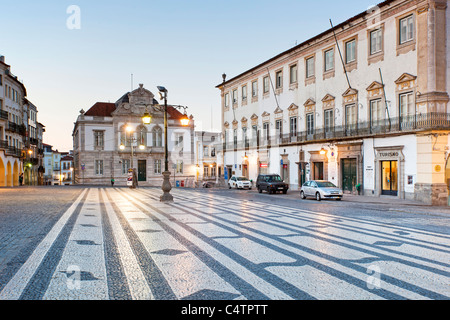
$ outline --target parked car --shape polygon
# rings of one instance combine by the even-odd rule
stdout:
[[[257,187],[259,193],[262,193],[262,191],[266,191],[270,193],[275,193],[280,191],[286,194],[289,188],[289,185],[283,181],[281,177],[277,174],[260,174],[257,179],[256,184],[256,189]]]
[[[240,189],[247,189],[251,190],[252,189],[252,185],[251,181],[247,178],[246,177],[232,176],[228,182],[229,189],[233,188]]]
[[[321,201],[323,199],[335,199],[339,202],[343,196],[343,191],[336,186],[331,182],[323,180],[312,180],[306,182],[302,187],[300,193],[301,199],[305,199],[308,197],[314,197],[317,201]]]

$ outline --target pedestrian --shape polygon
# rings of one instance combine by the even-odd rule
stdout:
[[[114,186],[115,180],[114,178],[111,178],[111,186]]]
[[[19,185],[22,186],[23,184],[23,173],[21,173],[19,177]]]

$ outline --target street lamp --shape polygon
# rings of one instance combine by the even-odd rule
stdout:
[[[158,92],[159,90],[160,100],[164,100],[164,106],[162,110],[158,110],[164,112],[164,130],[165,162],[165,169],[163,173],[163,181],[162,188],[163,194],[160,198],[160,202],[173,202],[173,197],[170,193],[172,187],[170,183],[170,179],[171,173],[169,170],[168,149],[168,126],[167,99],[168,91],[165,87],[161,86],[157,86]],[[180,120],[181,126],[189,126],[190,120],[186,113],[186,107],[180,106],[171,106],[174,108],[184,108],[185,112],[182,118]],[[151,116],[148,112],[146,106],[146,110],[142,118],[143,123],[147,125],[151,123]]]
[[[126,133],[127,131],[130,135],[130,138],[125,137],[125,140],[130,142],[131,150],[131,168],[133,172],[133,182],[131,186],[131,188],[136,188],[136,185],[134,180],[135,178],[134,158],[134,143],[138,141],[137,140],[134,136],[131,136],[133,132],[133,128],[129,125],[125,126]],[[119,147],[120,150],[123,151],[127,148],[126,147],[123,143]],[[145,146],[141,144],[139,147],[140,150],[145,150]]]

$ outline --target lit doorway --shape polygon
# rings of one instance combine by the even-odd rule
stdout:
[[[382,171],[381,177],[382,195],[386,195],[397,196],[398,194],[398,161],[381,161],[381,173]]]

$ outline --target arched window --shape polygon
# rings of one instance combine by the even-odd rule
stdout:
[[[145,126],[139,126],[137,130],[137,140],[138,146],[147,146],[147,130]]]
[[[162,147],[162,129],[159,127],[155,127],[153,130],[153,147]]]
[[[130,146],[130,137],[128,137],[128,134],[126,130],[127,125],[123,125],[120,129],[119,136],[120,134],[119,139],[120,145],[122,145],[128,147]]]

